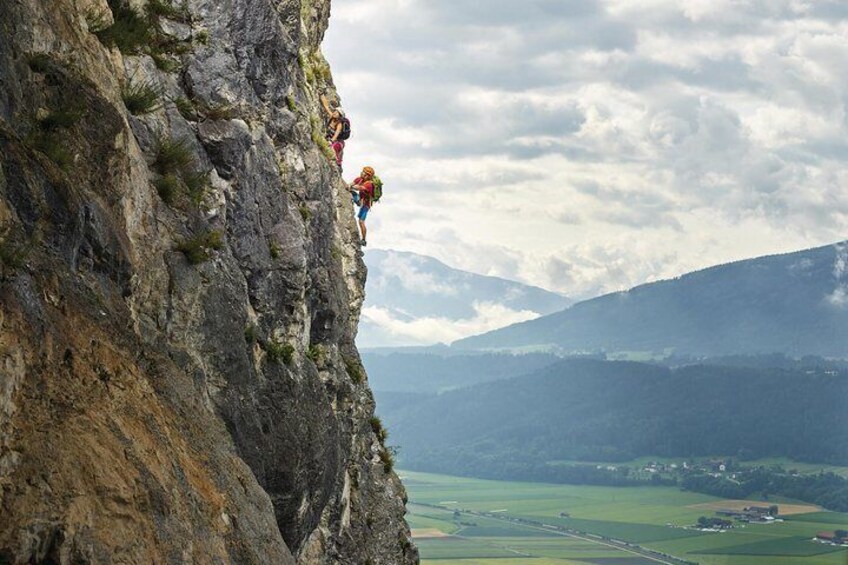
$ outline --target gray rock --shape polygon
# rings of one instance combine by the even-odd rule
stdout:
[[[172,75],[157,70],[147,55],[123,55],[85,30],[83,7],[70,0],[59,0],[47,11],[39,0],[21,0],[7,5],[0,33],[0,243],[11,251],[0,264],[0,551],[0,562],[410,564],[419,562],[404,519],[405,492],[380,455],[384,450],[371,427],[374,404],[354,342],[365,277],[351,205],[337,170],[312,142],[310,116],[321,116],[316,93],[334,88],[323,74],[309,83],[296,55],[314,60],[329,19],[329,0],[314,0],[307,11],[296,0],[189,0],[192,28],[208,30],[209,42],[182,56],[184,71]],[[192,197],[183,185],[166,204],[155,189],[157,139],[185,139],[190,154],[169,164],[173,177],[195,185],[194,173],[210,172],[205,195]],[[134,80],[155,81],[171,99],[185,98],[198,104],[197,120],[188,122],[168,103],[148,115],[128,116],[120,87]],[[44,117],[69,110],[72,122],[49,130],[32,118],[41,111]],[[161,31],[179,39],[189,38],[191,27],[163,20]],[[299,101],[296,114],[285,107],[288,94]],[[36,50],[48,58],[30,65],[28,55]]]

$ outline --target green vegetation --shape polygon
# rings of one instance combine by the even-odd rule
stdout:
[[[32,134],[27,138],[27,143],[34,149],[45,155],[61,169],[65,169],[71,164],[73,160],[72,156],[63,140],[58,137],[54,132],[40,131]]]
[[[209,40],[209,32],[206,30],[201,30],[194,34],[194,41],[198,44],[207,45]]]
[[[178,111],[185,120],[192,121],[196,121],[198,118],[197,110],[193,102],[188,99],[180,96],[173,101]]]
[[[848,371],[832,370],[820,372],[807,368],[769,370],[761,368],[696,365],[673,369],[651,364],[569,358],[522,377],[466,387],[441,394],[428,392],[411,401],[408,395],[387,396],[381,403],[382,414],[404,449],[401,463],[405,468],[495,479],[626,486],[675,484],[688,489],[724,497],[743,498],[764,492],[816,503],[832,510],[848,511],[848,480],[835,474],[795,475],[782,468],[751,468],[744,461],[766,454],[837,464],[848,456],[848,428],[844,424],[844,405],[837,400],[848,397]],[[643,456],[677,457],[676,470],[648,473],[624,463]],[[719,454],[730,454],[723,470],[717,465],[683,469],[683,461],[712,458]],[[374,387],[379,387],[380,370],[369,364]],[[810,419],[798,406],[816,406],[816,418]],[[407,383],[417,380],[405,374]]]
[[[277,243],[272,240],[269,244],[269,252],[272,259],[278,259],[281,253],[281,249]]]
[[[40,128],[47,131],[54,131],[60,129],[68,129],[74,126],[81,119],[84,114],[84,110],[76,105],[67,104],[50,112],[38,120]]]
[[[354,384],[361,384],[365,379],[365,373],[362,367],[358,362],[353,359],[346,358],[345,363],[346,371],[349,376]]]
[[[371,427],[379,442],[383,445],[385,445],[385,443],[388,438],[388,431],[384,427],[381,420],[378,416],[375,415],[370,418],[369,422]]]
[[[312,212],[307,205],[304,204],[299,207],[299,211],[302,218],[305,223],[307,223],[311,220],[312,216]]]
[[[191,265],[196,265],[208,261],[211,257],[212,251],[221,249],[223,244],[221,231],[209,231],[183,241],[177,245],[176,250],[182,252]]]
[[[181,67],[181,63],[168,55],[168,54],[160,52],[152,52],[151,56],[157,68],[163,72],[170,73],[178,71]]]
[[[251,324],[244,328],[244,338],[247,343],[252,345],[258,341],[258,332],[257,328],[255,324]]]
[[[182,186],[178,177],[173,174],[167,174],[154,180],[154,185],[160,198],[168,205],[174,205],[177,197],[180,194]]]
[[[382,463],[384,471],[389,474],[394,468],[394,456],[392,450],[389,448],[384,446],[379,452],[379,457]]]
[[[13,241],[7,232],[0,239],[0,265],[3,265],[4,270],[8,269],[13,271],[24,267],[31,248],[30,245],[21,244]]]
[[[67,168],[72,162],[72,156],[68,148],[68,143],[63,131],[71,128],[77,124],[85,113],[84,108],[80,106],[78,102],[68,100],[63,93],[58,107],[47,112],[36,120],[36,129],[30,133],[26,142],[34,149],[42,153],[52,160],[56,165],[63,169]]]
[[[187,194],[192,203],[199,206],[208,189],[210,182],[209,177],[209,173],[198,171],[187,171],[182,173],[182,180],[186,188]]]
[[[283,364],[288,365],[292,364],[295,349],[291,344],[279,342],[275,340],[269,340],[265,345],[265,350],[270,361],[278,363],[282,362]]]
[[[186,6],[175,6],[170,0],[149,0],[147,6],[147,11],[150,16],[157,17],[161,16],[176,21],[186,23],[190,21],[190,14]]]
[[[312,126],[311,135],[313,141],[327,158],[331,160],[335,160],[335,154],[324,135],[323,126],[322,122],[313,116],[310,121]]]
[[[45,53],[34,53],[29,55],[27,59],[28,65],[33,72],[43,74],[47,73],[51,70],[53,63],[49,55]]]
[[[291,94],[290,94],[286,96],[286,104],[288,108],[291,112],[296,112],[297,108],[296,102],[294,98]]]
[[[815,512],[789,516],[785,518],[792,521],[813,522],[835,525],[843,525],[848,526],[848,514],[837,512]]]
[[[170,55],[183,55],[192,49],[192,43],[179,41],[163,33],[158,20],[163,17],[182,22],[190,22],[190,14],[185,6],[176,6],[168,0],[149,0],[145,13],[139,13],[125,0],[108,0],[114,23],[108,24],[109,19],[107,14],[95,11],[89,11],[87,18],[89,30],[106,46],[118,48],[122,53],[134,55],[147,54],[151,56],[159,69],[170,73],[180,68],[180,63]]]
[[[177,173],[181,173],[189,168],[194,162],[194,158],[186,138],[173,139],[160,136],[156,142],[154,166],[158,172],[162,175]]]
[[[214,121],[221,120],[227,120],[235,118],[237,114],[235,109],[232,105],[222,104],[197,104],[196,102],[195,106],[199,112],[205,119]]]
[[[783,538],[777,540],[771,539],[750,543],[704,550],[698,553],[706,554],[765,556],[781,556],[806,557],[837,552],[845,554],[846,550],[838,547],[811,542],[808,538]]]
[[[109,5],[112,12],[114,23],[107,27],[107,15],[91,11],[87,16],[90,31],[95,34],[103,44],[112,47],[116,47],[124,54],[140,54],[143,48],[151,43],[155,34],[155,30],[150,19],[138,13],[127,4],[119,0],[109,0]]]
[[[608,563],[649,562],[630,552],[640,548],[672,555],[689,562],[705,565],[844,565],[848,549],[824,545],[811,540],[817,531],[833,531],[840,528],[828,522],[777,522],[769,524],[738,524],[724,532],[702,532],[687,528],[704,515],[703,504],[721,504],[721,499],[668,487],[642,487],[626,488],[492,481],[401,471],[400,475],[410,496],[408,519],[425,565],[558,565],[562,563]],[[835,513],[806,514],[820,520],[834,520]],[[510,556],[491,557],[492,548],[510,551]],[[619,543],[614,539],[629,539],[630,547]],[[443,537],[433,537],[434,531]]]
[[[323,360],[324,356],[324,351],[323,347],[319,344],[310,344],[306,354],[307,358],[317,365],[321,364]]]
[[[126,106],[128,111],[134,115],[140,115],[152,112],[161,108],[162,88],[152,81],[146,81],[139,83],[129,82],[122,90],[122,97]]]
[[[156,142],[153,166],[160,177],[155,180],[154,184],[160,196],[166,204],[171,205],[175,204],[179,196],[183,194],[195,205],[200,205],[209,187],[209,173],[196,170],[196,161],[186,138],[174,139],[160,136]]]

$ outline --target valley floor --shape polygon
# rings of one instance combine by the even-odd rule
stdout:
[[[401,471],[410,499],[408,519],[424,565],[636,565],[697,563],[706,565],[848,565],[848,549],[812,541],[817,532],[848,529],[848,514],[831,512],[811,512],[787,516],[785,520],[767,524],[737,524],[731,531],[705,532],[690,528],[702,516],[713,516],[711,507],[722,502],[719,498],[680,490],[675,487],[604,487],[492,481]],[[795,502],[772,498],[765,505]]]

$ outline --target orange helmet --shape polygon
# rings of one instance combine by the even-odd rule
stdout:
[[[368,166],[365,166],[362,170],[362,172],[370,176],[374,176],[375,175],[375,171],[372,167]]]

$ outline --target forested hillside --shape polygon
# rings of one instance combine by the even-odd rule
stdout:
[[[543,369],[532,375],[482,384],[441,394],[382,398],[381,411],[392,434],[392,443],[400,446],[403,466],[416,470],[508,478],[511,472],[557,460],[622,461],[645,455],[678,457],[728,455],[744,458],[778,456],[823,463],[848,464],[848,428],[845,424],[845,407],[848,403],[848,373],[827,369],[773,369],[696,365],[674,369],[648,364],[571,359]],[[403,402],[403,410],[395,410],[393,406]]]

